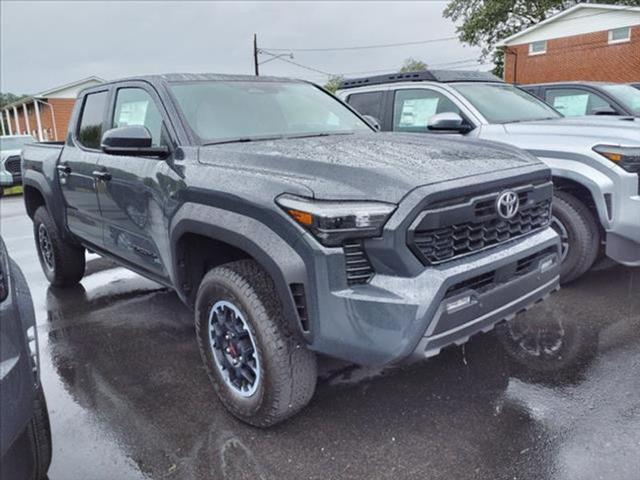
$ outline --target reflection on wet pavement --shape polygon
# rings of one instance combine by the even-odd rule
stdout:
[[[54,458],[50,480],[163,478],[190,479],[345,479],[349,478],[510,479],[639,479],[640,466],[640,269],[616,267],[595,271],[520,317],[513,326],[473,338],[464,348],[453,348],[424,363],[389,369],[364,369],[322,358],[318,390],[310,406],[298,416],[270,430],[257,430],[232,419],[217,401],[201,363],[194,336],[192,316],[173,292],[97,257],[90,257],[89,274],[78,288],[64,290],[48,288],[39,270],[32,242],[23,240],[31,232],[28,218],[16,215],[2,218],[2,232],[8,246],[29,279],[38,312],[43,359],[43,380],[49,400],[54,436]]]

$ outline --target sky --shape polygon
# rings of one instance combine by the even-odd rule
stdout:
[[[331,74],[347,73],[348,78],[396,70],[408,56],[421,59],[434,68],[465,67],[476,69],[479,49],[461,45],[455,37],[455,24],[441,16],[447,1],[395,2],[215,2],[141,1],[27,2],[0,0],[0,91],[18,94],[31,94],[93,75],[108,79],[140,74],[178,72],[253,73],[253,33],[258,34],[258,47],[276,54],[294,54],[282,58]],[[261,65],[261,74],[298,77],[324,84],[328,76],[276,59]],[[447,40],[392,47],[334,51],[295,51],[301,49],[369,46],[428,41],[443,38]],[[262,53],[261,62],[273,57]]]

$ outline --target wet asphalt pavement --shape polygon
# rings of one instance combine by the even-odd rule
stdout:
[[[139,479],[477,479],[640,480],[640,270],[616,266],[597,269],[521,317],[508,337],[519,341],[500,342],[496,332],[475,337],[463,348],[455,347],[421,364],[385,370],[363,369],[323,359],[317,393],[308,408],[291,420],[267,431],[245,426],[228,415],[216,399],[198,355],[191,314],[173,292],[92,254],[81,286],[67,290],[50,289],[38,263],[30,224],[20,198],[4,198],[0,204],[0,229],[11,255],[28,278],[39,324],[43,384],[49,405],[54,441],[50,480]]]

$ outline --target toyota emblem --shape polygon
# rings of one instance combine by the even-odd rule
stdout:
[[[498,198],[496,204],[496,208],[499,216],[506,220],[513,218],[518,212],[519,208],[519,198],[516,192],[508,191],[501,194]]]

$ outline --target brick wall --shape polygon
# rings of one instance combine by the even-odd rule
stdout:
[[[505,51],[505,78],[507,82],[524,84],[563,81],[602,81],[623,82],[640,81],[640,26],[631,27],[631,41],[617,44],[608,44],[608,31],[604,31],[552,40],[548,40],[546,54],[536,55],[529,55],[529,44],[518,45],[507,47]]]
[[[47,102],[51,107],[39,102],[41,123],[45,140],[54,141],[57,133],[57,141],[63,141],[66,137],[68,125],[75,102],[75,99],[49,99]],[[26,132],[31,134],[37,139],[37,122],[33,102],[27,103],[27,112],[28,126],[25,120],[24,110],[22,105],[17,107],[18,114],[19,132],[21,134]],[[11,127],[14,134],[16,133],[14,115],[13,109],[10,109]],[[29,131],[27,132],[27,126],[29,127]],[[54,118],[55,120],[55,129],[54,126]]]

